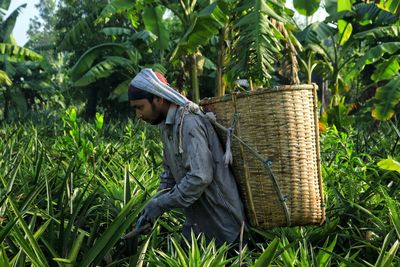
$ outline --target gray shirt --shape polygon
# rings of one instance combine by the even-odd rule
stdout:
[[[165,121],[161,123],[160,127],[164,148],[164,171],[161,177],[160,189],[172,188],[168,192],[158,196],[158,202],[162,209],[183,208],[186,215],[186,220],[184,228],[192,228],[197,235],[201,231],[209,240],[215,238],[217,243],[228,242],[232,243],[236,240],[240,232],[241,225],[245,217],[242,203],[240,199],[237,186],[230,168],[225,166],[222,159],[224,152],[218,137],[211,123],[204,117],[186,111],[181,107],[171,105]],[[184,151],[179,149],[180,144]]]

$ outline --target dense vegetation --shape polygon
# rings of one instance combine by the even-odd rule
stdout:
[[[329,15],[324,21],[310,23],[310,17],[320,5],[320,1],[294,1],[294,6],[299,13],[307,17],[306,25],[297,25],[292,10],[285,8],[282,0],[220,1],[136,1],[120,0],[108,1],[40,0],[40,17],[32,21],[30,32],[31,40],[23,47],[16,44],[11,33],[22,5],[5,18],[10,1],[2,0],[0,4],[1,25],[0,30],[0,120],[0,266],[315,266],[398,266],[400,239],[399,176],[400,133],[398,120],[400,95],[400,26],[398,1],[376,1],[326,0],[323,5]],[[233,90],[249,90],[281,84],[318,82],[319,88],[321,155],[327,221],[321,226],[278,228],[268,230],[250,229],[251,242],[235,257],[227,258],[228,247],[217,247],[212,243],[206,244],[201,236],[193,241],[188,252],[182,249],[179,232],[183,216],[178,210],[163,215],[148,234],[129,240],[120,239],[131,228],[145,204],[157,190],[162,160],[162,149],[157,130],[136,120],[126,104],[126,84],[138,70],[146,65],[165,73],[174,87],[196,100],[206,96],[222,95]]]

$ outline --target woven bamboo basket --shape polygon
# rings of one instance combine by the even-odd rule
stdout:
[[[235,136],[232,140],[233,170],[245,207],[248,219],[252,226],[265,229],[283,226],[313,225],[323,223],[325,218],[319,148],[316,85],[291,85],[234,94],[221,97],[203,99],[200,104],[206,112],[213,112],[216,116],[217,122],[227,128],[231,126],[234,114],[239,115],[233,132]],[[219,135],[225,142],[227,137],[226,131],[216,129]]]

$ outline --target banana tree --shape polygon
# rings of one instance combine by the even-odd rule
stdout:
[[[12,102],[17,103],[24,103],[22,92],[17,88],[12,88],[13,80],[13,76],[16,71],[14,65],[18,62],[36,61],[42,59],[42,56],[31,50],[17,45],[12,35],[12,32],[15,26],[17,18],[22,8],[26,7],[26,4],[21,5],[11,12],[11,13],[6,19],[4,10],[9,10],[10,1],[2,0],[4,1],[0,1],[0,57],[1,69],[0,89],[3,93],[4,109],[3,116],[6,120],[9,116],[10,105]]]
[[[201,54],[200,49],[204,45],[208,44],[211,38],[218,35],[220,31],[228,21],[227,8],[225,1],[199,1],[195,0],[179,1],[179,5],[174,1],[160,0],[161,4],[170,9],[179,20],[182,28],[187,30],[182,33],[170,57],[172,62],[177,65],[180,63],[184,65],[188,69],[191,82],[192,94],[193,101],[198,102],[200,98],[199,83],[198,79],[199,73],[199,69],[203,67],[199,63],[204,61],[203,55]]]
[[[169,45],[169,35],[162,18],[166,10],[160,7],[145,6],[140,1],[134,4],[130,1],[111,1],[102,8],[79,21],[66,35],[63,42],[63,47],[70,47],[79,40],[82,35],[92,35],[93,27],[97,28],[97,45],[87,46],[71,68],[70,75],[74,88],[87,88],[89,94],[86,109],[86,115],[89,119],[95,115],[98,96],[102,95],[112,100],[127,101],[126,89],[129,82],[137,71],[139,66],[147,66],[165,62],[165,53]]]
[[[293,26],[290,20],[294,13],[284,6],[285,1],[271,1],[253,0],[244,2],[240,1],[238,6],[232,15],[234,19],[233,28],[231,57],[230,58],[230,75],[233,80],[240,78],[245,78],[250,80],[250,87],[252,87],[252,82],[262,85],[271,82],[273,74],[281,74],[283,77],[282,83],[298,83],[297,72],[296,47],[300,48],[299,44],[292,32]],[[289,61],[285,58],[285,54],[289,55]],[[290,65],[288,72],[285,65]]]
[[[398,23],[395,15],[378,8],[374,3],[357,3],[353,4],[350,0],[337,1],[337,11],[331,8],[326,10],[331,14],[324,22],[320,22],[314,23],[305,28],[298,36],[299,40],[304,44],[309,51],[312,51],[322,58],[329,70],[325,78],[330,81],[333,98],[332,101],[333,106],[339,105],[340,99],[340,88],[341,82],[351,83],[357,75],[362,70],[369,60],[368,59],[371,54],[365,54],[360,62],[355,64],[355,62],[360,56],[376,45],[376,40],[366,39],[365,36],[371,36],[370,29],[374,27]],[[382,44],[381,48],[376,48],[381,51],[382,56],[390,44]],[[327,1],[329,7],[332,7],[332,2],[336,3],[336,1]],[[330,25],[336,23],[336,28]],[[394,53],[390,49],[389,54]],[[387,39],[382,42],[386,43]]]

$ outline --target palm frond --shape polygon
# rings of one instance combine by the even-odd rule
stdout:
[[[11,0],[1,0],[0,3],[0,8],[6,10],[8,10],[11,2]]]
[[[102,78],[109,77],[112,73],[116,71],[116,67],[119,66],[127,67],[132,65],[131,61],[125,58],[121,57],[107,57],[105,60],[97,64],[91,68],[81,77],[75,83],[74,81],[74,86],[81,87],[88,85]]]
[[[237,40],[234,44],[231,70],[234,77],[249,77],[259,82],[263,82],[271,77],[270,73],[274,70],[273,66],[276,60],[276,57],[283,47],[280,42],[280,39],[284,39],[283,35],[274,26],[270,19],[285,20],[273,12],[266,2],[261,0],[254,0],[247,3],[242,7],[237,10],[243,10],[249,7],[250,9],[246,10],[246,14],[234,25],[237,31],[236,36]]]
[[[385,85],[377,89],[375,97],[376,102],[374,104],[374,108],[372,112],[373,117],[378,120],[388,120],[393,117],[395,113],[395,109],[396,105],[400,102],[400,75],[398,75]]]
[[[6,72],[2,70],[0,70],[0,85],[4,85],[11,86],[12,84],[12,82],[10,78]]]
[[[161,50],[167,49],[169,44],[169,33],[167,29],[163,20],[163,15],[165,10],[164,10],[159,6],[154,8],[153,7],[144,9],[143,19],[145,24],[146,29],[150,31],[156,35],[158,37],[155,43],[155,47]]]
[[[0,62],[8,61],[15,62],[30,60],[34,61],[41,60],[42,60],[43,57],[39,54],[29,49],[21,47],[16,45],[4,43],[0,43]]]
[[[71,30],[67,32],[60,44],[60,48],[67,50],[74,47],[74,45],[76,45],[80,43],[83,38],[87,38],[89,36],[93,35],[94,33],[93,31],[95,27],[95,21],[98,15],[96,11],[88,16],[83,18],[76,23],[72,28]]]
[[[110,36],[128,36],[132,34],[132,30],[128,28],[120,27],[106,27],[101,30],[105,35]]]
[[[228,20],[227,12],[227,6],[221,1],[217,1],[202,10],[198,13],[193,24],[189,28],[181,39],[171,55],[171,59],[174,59],[178,57],[183,54],[190,54],[194,53],[198,46],[203,45],[208,43],[212,36],[218,35],[218,30],[223,27]]]
[[[21,11],[21,9],[26,7],[28,5],[26,4],[22,4],[13,11],[6,19],[2,24],[0,30],[2,41],[3,42],[4,42],[9,39],[9,37],[11,34],[15,26],[17,18]]]
[[[369,38],[376,40],[380,40],[382,38],[393,38],[400,39],[400,26],[398,25],[391,25],[389,26],[377,27],[369,30],[357,33],[353,35],[353,38],[357,39],[362,40]]]
[[[95,23],[103,23],[108,21],[114,15],[123,13],[129,10],[129,16],[133,16],[137,15],[133,11],[134,5],[131,0],[113,0],[104,7]]]
[[[77,62],[71,69],[70,73],[72,81],[76,81],[81,78],[81,76],[89,70],[96,59],[106,52],[110,52],[111,51],[118,55],[126,51],[126,47],[124,45],[116,43],[104,43],[91,48],[84,53]]]

